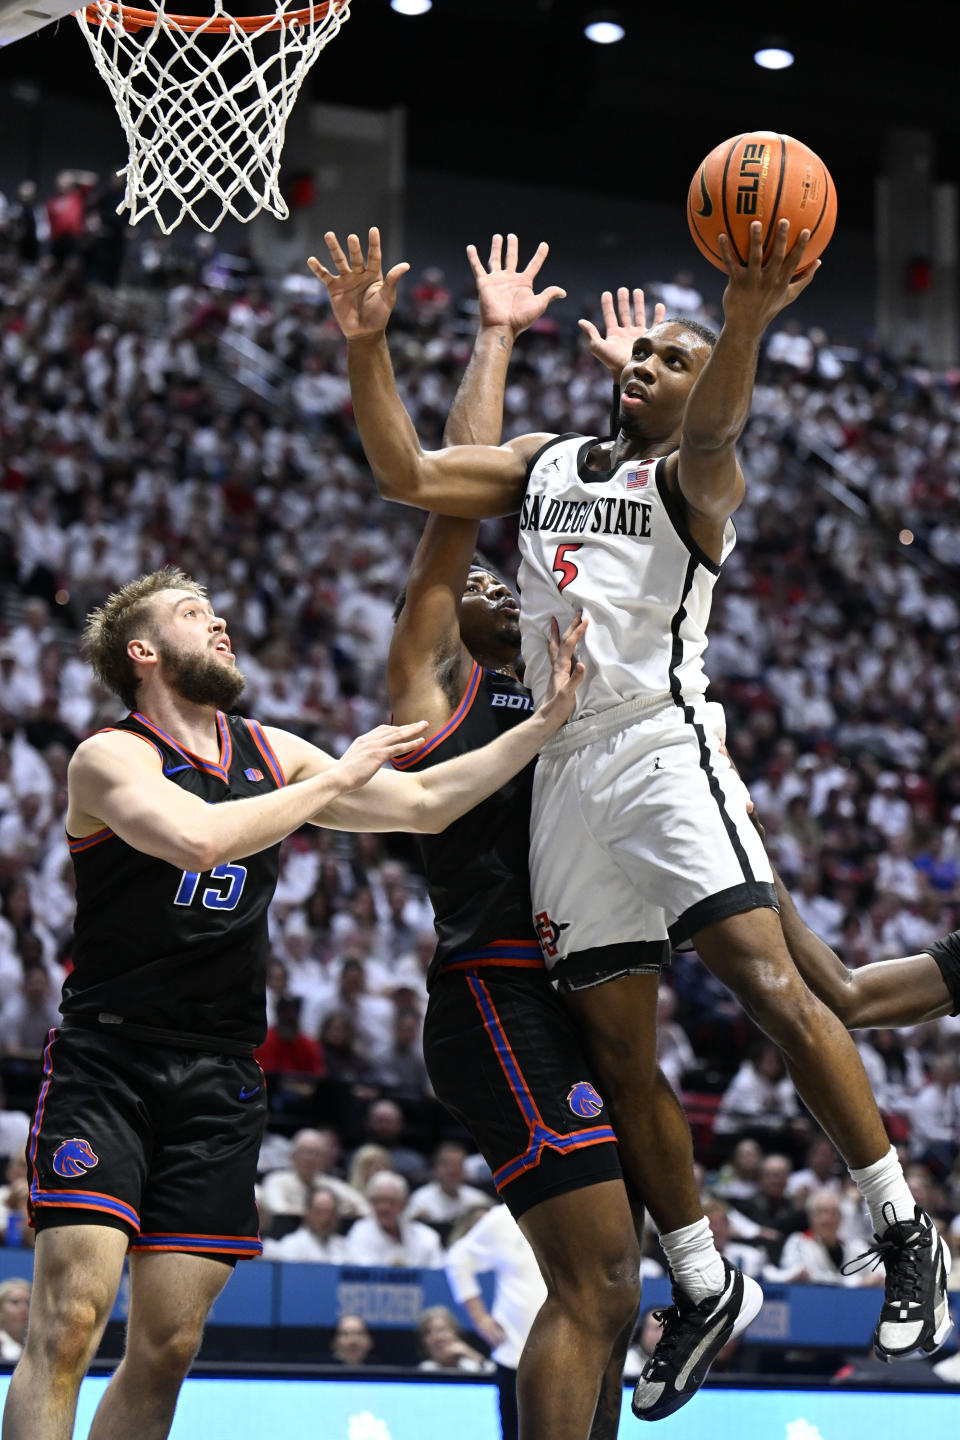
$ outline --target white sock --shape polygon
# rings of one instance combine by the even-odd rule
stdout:
[[[695,1223],[667,1233],[661,1233],[659,1238],[675,1281],[690,1299],[698,1303],[709,1296],[717,1294],[723,1289],[726,1274],[722,1259],[715,1246],[712,1232],[707,1219],[703,1217]]]
[[[862,1169],[851,1169],[850,1173],[868,1207],[875,1231],[882,1236],[890,1221],[889,1209],[884,1216],[884,1206],[893,1205],[896,1221],[910,1221],[914,1219],[916,1204],[904,1177],[901,1164],[895,1148],[891,1146],[886,1155],[871,1165]]]

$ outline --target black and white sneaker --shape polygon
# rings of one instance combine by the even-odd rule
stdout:
[[[725,1283],[720,1294],[709,1296],[697,1305],[677,1286],[673,1286],[674,1305],[656,1315],[663,1323],[663,1334],[636,1385],[632,1405],[634,1415],[645,1420],[658,1420],[676,1411],[693,1397],[704,1381],[714,1360],[726,1344],[742,1332],[758,1314],[764,1298],[758,1283],[724,1259]]]
[[[865,1268],[858,1262],[873,1259],[875,1268],[882,1263],[885,1268],[885,1298],[873,1340],[875,1353],[885,1362],[904,1360],[936,1352],[949,1334],[953,1324],[948,1305],[947,1282],[951,1261],[949,1250],[930,1217],[917,1206],[912,1220],[896,1222],[894,1206],[888,1202],[881,1211],[888,1224],[883,1234],[874,1234],[874,1245],[861,1256],[844,1267],[844,1274]]]

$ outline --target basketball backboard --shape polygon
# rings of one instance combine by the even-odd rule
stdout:
[[[0,47],[25,37],[54,21],[70,14],[77,6],[80,0],[0,0]]]

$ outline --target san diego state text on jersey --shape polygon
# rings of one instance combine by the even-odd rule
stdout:
[[[720,557],[707,556],[690,533],[681,496],[671,489],[666,457],[633,457],[602,469],[610,453],[594,438],[567,434],[550,441],[529,461],[527,488],[521,507],[519,534],[521,563],[518,581],[522,596],[521,628],[526,682],[538,702],[549,685],[551,666],[543,638],[555,617],[561,625],[580,609],[590,622],[577,650],[587,673],[578,695],[575,720],[596,714],[625,702],[688,702],[706,690],[702,661],[713,586],[723,559],[734,543],[734,529],[728,521]]]
[[[609,496],[584,501],[564,500],[528,493],[523,500],[520,516],[520,529],[567,534],[594,534],[630,536],[643,539],[652,538],[651,526],[652,506],[649,502]]]

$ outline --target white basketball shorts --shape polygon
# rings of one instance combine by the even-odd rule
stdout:
[[[748,817],[746,787],[721,748],[725,725],[721,706],[701,700],[682,709],[672,701],[632,701],[565,727],[544,749],[536,766],[531,827],[531,883],[535,922],[551,978],[560,991],[581,989],[624,974],[656,972],[675,947],[718,920],[759,907],[777,908],[772,871],[759,836]]]

